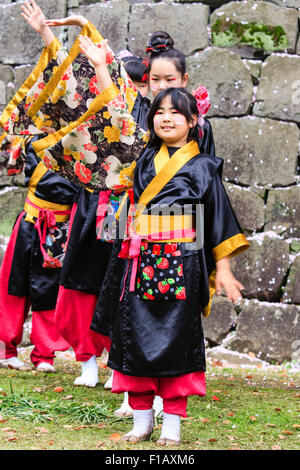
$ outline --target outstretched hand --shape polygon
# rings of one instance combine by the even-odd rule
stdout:
[[[72,15],[70,16],[65,18],[59,19],[52,19],[46,20],[46,25],[50,27],[65,26],[71,26],[73,25],[83,27],[88,21],[84,16],[80,15]]]
[[[95,67],[99,67],[106,66],[106,57],[108,50],[108,45],[107,40],[104,40],[97,46],[89,37],[85,36],[79,35],[79,42],[81,50],[87,57],[92,63]]]
[[[36,4],[34,0],[25,1],[27,0],[25,0],[23,5],[21,5],[21,9],[24,11],[20,14],[27,22],[37,33],[41,34],[43,30],[46,26],[46,20],[45,16],[40,7]]]

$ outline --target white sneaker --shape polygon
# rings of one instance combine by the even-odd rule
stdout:
[[[56,372],[56,370],[54,366],[49,363],[45,362],[41,362],[36,368],[37,371],[40,372]]]
[[[128,392],[125,392],[124,395],[124,399],[122,404],[120,408],[117,409],[114,413],[114,415],[120,418],[125,418],[132,417],[133,415],[133,411],[128,402]]]
[[[81,376],[77,377],[74,382],[75,385],[82,385],[88,387],[96,387],[99,381],[98,376],[98,366],[96,360],[96,356],[94,355],[87,361],[82,363],[82,372]]]
[[[0,360],[0,367],[8,368],[12,369],[28,371],[27,370],[32,370],[31,366],[18,359],[17,357],[10,357],[12,358]]]

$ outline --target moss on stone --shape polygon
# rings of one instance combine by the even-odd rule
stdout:
[[[256,49],[262,49],[269,52],[283,50],[288,47],[289,41],[284,29],[280,26],[274,26],[266,25],[254,22],[248,23],[234,22],[229,19],[222,18],[217,20],[212,26],[212,42],[214,46],[224,47],[233,46],[237,44],[252,46]]]

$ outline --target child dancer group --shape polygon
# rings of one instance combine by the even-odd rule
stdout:
[[[21,342],[24,320],[32,306],[31,359],[38,371],[55,371],[53,364],[55,352],[73,348],[77,361],[82,362],[82,373],[73,383],[93,387],[98,383],[97,357],[106,349],[109,353],[108,365],[113,371],[109,386],[113,393],[126,393],[133,415],[133,429],[121,438],[126,441],[137,442],[150,439],[153,429],[155,396],[162,399],[163,423],[158,446],[180,444],[180,417],[186,417],[188,395],[205,396],[205,354],[201,315],[209,315],[212,295],[223,291],[234,304],[239,301],[243,287],[230,271],[230,258],[247,249],[249,245],[234,214],[222,183],[222,159],[216,157],[211,126],[204,116],[209,107],[206,90],[201,86],[193,95],[187,91],[188,77],[184,54],[175,48],[172,38],[163,31],[153,33],[146,48],[147,61],[124,53],[117,59],[95,27],[82,16],[74,16],[59,20],[47,20],[34,0],[23,2],[21,15],[43,39],[45,46],[38,64],[2,114],[0,122],[6,133],[3,141],[10,149],[7,165],[8,175],[24,170],[28,191],[24,209],[16,220],[1,267],[0,276],[0,340],[6,346],[1,365],[23,369],[27,366],[17,358],[17,346]],[[77,25],[83,29],[69,52],[63,49],[49,27]],[[147,96],[149,90],[153,96],[152,105]]]

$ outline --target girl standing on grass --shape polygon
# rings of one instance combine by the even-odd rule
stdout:
[[[122,437],[126,441],[137,442],[149,439],[153,430],[153,402],[155,394],[162,397],[164,410],[162,430],[158,445],[178,445],[180,441],[180,416],[186,417],[187,399],[189,395],[205,395],[205,360],[204,339],[200,314],[207,316],[210,310],[211,297],[215,290],[219,293],[224,289],[228,298],[235,303],[240,299],[242,286],[232,274],[229,259],[247,249],[249,245],[239,226],[222,183],[222,159],[200,152],[197,102],[195,98],[183,88],[166,88],[155,97],[148,116],[148,127],[150,131],[150,141],[137,162],[134,175],[132,202],[136,209],[128,219],[128,231],[118,257],[126,260],[113,327],[108,364],[114,370],[112,392],[119,393],[129,391],[129,403],[133,410],[134,424],[133,429]],[[103,50],[96,49],[89,39],[82,37],[81,48],[95,66],[97,78],[104,88],[110,86],[111,81],[106,69]],[[175,211],[175,215],[166,215],[166,206]],[[113,271],[111,277],[106,279],[107,284],[114,284]],[[203,241],[199,235],[199,228],[203,235]]]

